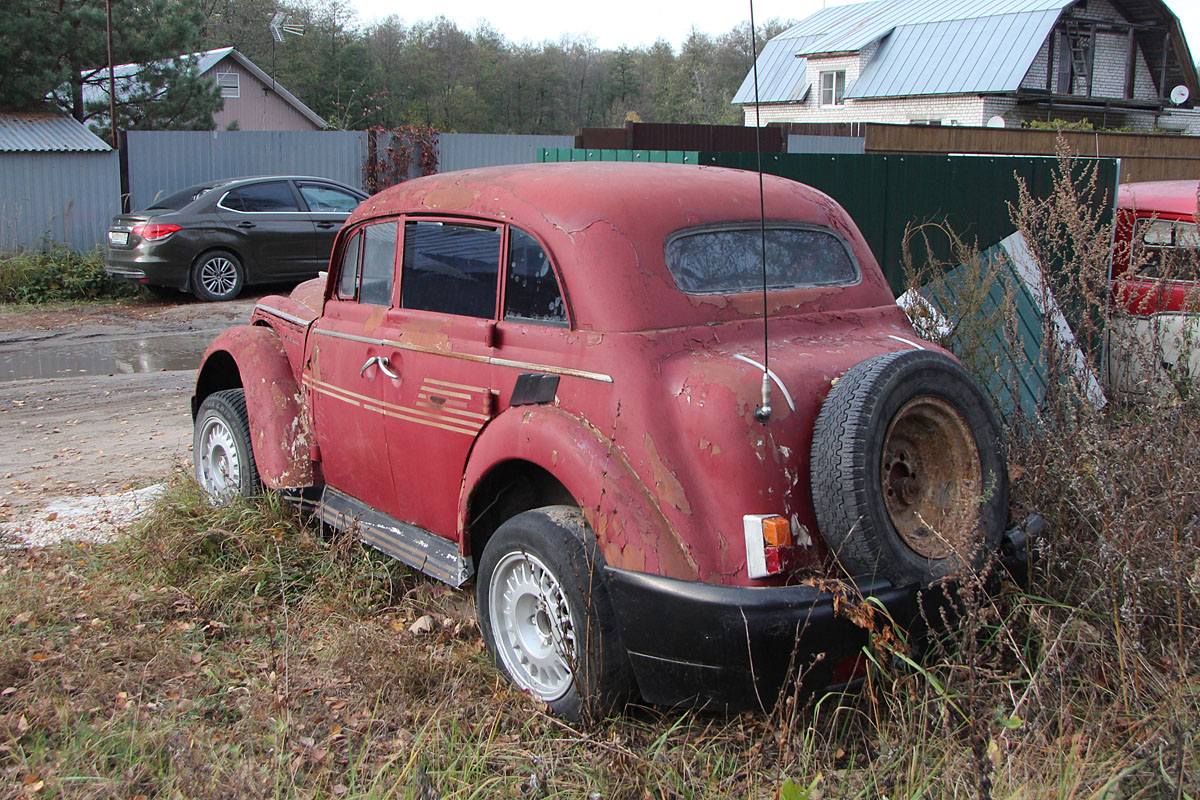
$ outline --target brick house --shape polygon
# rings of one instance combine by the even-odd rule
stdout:
[[[1177,18],[1162,0],[876,0],[822,9],[768,42],[758,59],[759,106],[755,108],[753,74],[748,74],[732,102],[743,106],[746,126],[779,122],[870,122],[982,126],[1001,118],[1008,127],[1035,120],[1088,120],[1098,126],[1150,130],[1158,128],[1200,133],[1200,113],[1191,110],[1200,93],[1196,70]],[[1190,98],[1178,104],[1171,100],[1172,90],[1183,85]]]

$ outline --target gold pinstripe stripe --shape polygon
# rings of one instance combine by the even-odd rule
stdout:
[[[349,403],[367,410],[403,420],[464,434],[475,435],[490,417],[469,412],[456,412],[460,414],[469,414],[474,418],[481,420],[478,424],[452,418],[444,414],[435,414],[404,406],[388,403],[361,395],[324,382],[306,377],[304,381],[319,393]]]

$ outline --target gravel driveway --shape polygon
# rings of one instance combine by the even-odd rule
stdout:
[[[251,296],[228,303],[199,303],[182,297],[180,303],[138,302],[14,312],[0,307],[0,366],[8,365],[0,373],[0,438],[5,450],[0,462],[0,531],[41,541],[54,536],[43,529],[64,528],[62,535],[97,538],[83,533],[100,516],[120,517],[131,503],[146,503],[148,493],[132,491],[163,481],[174,464],[186,465],[190,459],[191,423],[189,403],[199,351],[222,329],[246,321],[257,297]],[[96,370],[112,369],[111,373],[77,375]],[[116,353],[118,358],[106,360],[96,354]],[[39,373],[57,377],[19,377]],[[42,535],[29,536],[37,528]]]

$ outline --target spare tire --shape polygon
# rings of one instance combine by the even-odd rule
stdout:
[[[851,576],[883,576],[895,584],[928,583],[978,565],[999,545],[1007,515],[1008,480],[998,423],[989,402],[974,380],[957,361],[941,353],[923,350],[906,350],[873,357],[851,368],[831,389],[816,420],[811,457],[811,488],[817,523],[826,544]]]

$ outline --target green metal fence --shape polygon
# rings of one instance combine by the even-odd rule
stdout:
[[[1047,157],[850,154],[763,154],[763,171],[802,182],[829,194],[845,208],[857,224],[897,295],[904,291],[903,244],[907,227],[924,223],[942,224],[999,266],[997,284],[991,287],[988,304],[993,307],[1011,300],[1017,329],[1016,341],[1011,344],[999,329],[986,347],[991,357],[978,375],[1004,417],[1012,423],[1018,409],[1032,419],[1047,391],[1047,369],[1042,357],[1043,311],[1020,273],[1019,261],[1027,259],[1009,211],[1018,201],[1019,180],[1023,180],[1034,198],[1048,196],[1053,186],[1056,159]],[[741,153],[544,149],[539,154],[540,161],[618,161],[702,164],[756,171],[759,159],[755,153]],[[1117,159],[1076,159],[1079,170],[1095,165],[1102,222],[1110,222],[1114,209],[1119,166]],[[941,263],[953,265],[950,239],[943,235],[931,235],[927,253],[924,236],[911,241],[913,261],[920,268],[931,256]],[[951,268],[947,275],[946,290],[953,292],[962,270]],[[1057,298],[1057,307],[1070,312],[1075,298]],[[938,297],[928,297],[939,311],[946,311]]]
[[[1008,208],[1017,201],[1019,175],[1036,197],[1050,192],[1056,159],[1044,157],[841,154],[763,154],[763,171],[802,182],[829,194],[845,208],[858,225],[897,295],[904,289],[902,243],[907,225],[928,222],[945,223],[963,240],[977,244],[982,252],[1015,232]],[[685,151],[593,150],[547,148],[539,151],[539,161],[619,161],[705,164],[750,170],[758,169],[755,153],[728,153]],[[1098,182],[1110,213],[1116,190],[1119,162],[1115,159],[1078,159],[1083,163],[1096,162]],[[935,256],[943,260],[950,258],[949,249],[939,250],[943,243],[935,242]],[[918,263],[926,257],[922,245],[913,249]]]

